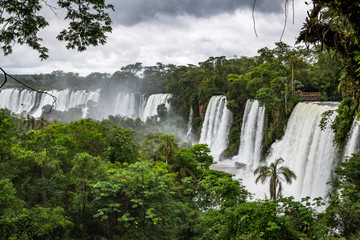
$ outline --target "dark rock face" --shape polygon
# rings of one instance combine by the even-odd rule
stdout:
[[[241,169],[246,167],[246,164],[237,162],[235,162],[235,168],[237,169]]]

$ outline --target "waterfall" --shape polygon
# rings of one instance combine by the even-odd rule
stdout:
[[[95,109],[91,113],[91,117],[97,119],[101,119],[106,118],[110,115],[114,116],[118,115],[122,117],[133,118],[141,117],[141,114],[143,110],[143,102],[144,98],[143,94],[135,92],[131,92],[123,90],[113,89],[111,90],[107,89],[101,91],[100,97],[97,105]]]
[[[14,113],[18,114],[23,113],[23,112],[28,113],[33,109],[36,104],[37,95],[38,93],[32,91],[10,88],[8,89],[4,89],[0,90],[0,108],[6,108],[13,112]]]
[[[191,106],[190,109],[189,117],[188,121],[187,128],[186,140],[190,141],[191,139],[192,128],[193,114],[193,110]]]
[[[278,158],[284,158],[284,166],[288,167],[295,172],[297,179],[290,185],[284,186],[284,195],[293,196],[297,199],[307,196],[313,197],[326,197],[330,187],[327,183],[331,180],[332,174],[337,163],[337,150],[333,143],[333,138],[334,134],[329,125],[323,132],[319,126],[322,113],[328,110],[335,110],[336,106],[327,104],[307,103],[299,103],[293,111],[288,122],[285,134],[282,139],[274,143],[271,147],[270,153],[267,159],[268,164]]]
[[[41,116],[42,112],[42,108],[46,105],[52,105],[54,101],[52,97],[46,94],[43,94],[25,89],[8,88],[6,89],[0,90],[0,108],[6,108],[13,112],[17,114],[26,113],[24,114],[29,114],[36,118]],[[67,89],[63,90],[54,90],[47,92],[57,98],[56,105],[56,111],[65,111],[75,107],[81,106],[83,109],[83,117],[86,117],[87,111],[86,105],[90,100],[96,102],[98,101],[99,95],[99,90],[95,91],[81,90],[74,91]]]
[[[239,150],[238,156],[234,158],[239,159],[239,162],[246,164],[249,168],[257,167],[262,156],[262,146],[264,133],[265,117],[265,107],[260,107],[258,100],[248,100],[246,103],[241,130],[241,134]]]
[[[118,114],[122,116],[134,118],[138,117],[139,102],[138,95],[134,93],[125,93],[121,92],[117,94],[114,104],[113,110],[113,114],[116,115]]]
[[[143,112],[145,108],[146,102],[145,95],[143,94],[141,94],[139,100],[138,116],[140,119],[144,119],[142,118],[143,116]]]
[[[148,117],[151,117],[157,115],[157,107],[161,104],[165,104],[166,107],[169,111],[170,107],[170,103],[167,101],[171,96],[171,94],[152,94],[147,100],[145,105],[144,110],[142,114],[142,120],[145,122]]]
[[[226,97],[222,96],[213,96],[210,100],[206,110],[205,118],[203,124],[201,132],[201,136],[199,142],[200,143],[208,144],[214,158],[218,159],[223,151],[227,148],[228,140],[228,136],[232,119],[232,115],[230,111],[226,106],[227,102]]]
[[[354,153],[357,153],[360,149],[359,141],[360,139],[360,128],[359,123],[360,125],[360,120],[358,119],[354,119],[350,133],[347,143],[344,150],[343,159],[344,160],[349,157]]]
[[[319,127],[322,113],[328,110],[335,110],[338,104],[327,103],[323,104],[317,103],[299,103],[294,109],[288,121],[285,133],[282,139],[273,143],[266,161],[268,165],[279,157],[284,159],[283,166],[287,166],[298,176],[291,185],[283,184],[283,196],[293,196],[298,200],[305,196],[316,197],[326,197],[330,187],[327,183],[332,179],[332,175],[337,164],[338,157],[338,152],[336,148],[333,144],[333,132],[329,126],[323,131]],[[239,155],[229,160],[221,161],[217,164],[211,165],[213,169],[221,170],[235,175],[236,179],[243,178],[243,183],[250,192],[255,194],[255,198],[260,198],[269,197],[268,182],[265,184],[255,184],[255,177],[253,172],[261,163],[258,162],[259,156],[252,149],[259,147],[263,137],[260,133],[263,131],[263,121],[262,117],[264,109],[260,108],[255,101],[247,101],[242,128]],[[251,167],[236,169],[236,163],[239,159],[241,163],[250,164]]]

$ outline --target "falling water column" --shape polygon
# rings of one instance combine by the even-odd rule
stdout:
[[[227,101],[225,96],[213,96],[210,100],[206,110],[205,118],[203,124],[201,132],[201,136],[199,142],[200,143],[208,144],[212,154],[215,159],[218,159],[223,151],[227,148],[228,142],[228,138],[230,127],[232,120],[232,115],[230,111],[226,106],[227,105]]]
[[[264,135],[265,115],[265,107],[260,107],[258,100],[248,100],[246,103],[245,110],[243,118],[239,150],[238,156],[234,158],[237,159],[242,163],[246,164],[248,168],[256,168],[261,160],[262,154],[262,147]]]

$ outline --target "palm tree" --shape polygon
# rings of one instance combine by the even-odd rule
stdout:
[[[292,179],[296,179],[296,176],[294,172],[287,167],[283,166],[279,167],[279,165],[285,161],[281,158],[275,160],[275,162],[270,164],[270,166],[260,166],[254,171],[254,175],[258,175],[254,183],[258,183],[260,180],[263,185],[267,179],[270,178],[270,183],[269,187],[270,193],[270,200],[276,200],[278,196],[281,196],[282,190],[282,181],[285,181],[290,184],[292,183]]]
[[[160,137],[161,142],[158,147],[157,151],[164,155],[165,155],[166,164],[168,164],[169,160],[171,159],[173,154],[178,151],[178,143],[175,138],[175,135],[173,134],[161,134]]]

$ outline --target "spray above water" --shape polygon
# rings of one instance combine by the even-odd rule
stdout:
[[[42,108],[47,105],[52,105],[54,100],[51,96],[28,90],[24,89],[9,88],[0,90],[0,108],[6,108],[14,113],[19,114],[24,113],[29,114],[36,118],[40,117],[42,113]],[[84,106],[86,106],[89,101],[97,102],[99,98],[99,90],[93,91],[83,90],[79,90],[75,91],[68,89],[63,90],[57,90],[47,91],[49,93],[57,98],[56,105],[56,110],[61,111],[66,111],[70,109],[75,107],[82,106],[83,110],[83,117],[86,117],[87,108],[86,110]]]
[[[92,117],[99,120],[107,117],[110,115],[119,115],[123,117],[135,118],[139,117],[145,120],[149,117],[153,116],[157,114],[157,106],[161,104],[165,104],[167,109],[170,109],[170,104],[167,100],[170,98],[171,94],[155,94],[150,96],[146,102],[143,94],[127,92],[119,92],[110,96],[107,92],[104,93],[99,90],[92,91],[86,90],[74,90],[67,89],[63,90],[53,90],[48,92],[57,98],[55,110],[60,112],[67,111],[71,108],[81,108],[82,112],[81,118]],[[29,114],[34,117],[37,118],[41,116],[44,106],[53,104],[53,100],[50,96],[25,89],[9,88],[0,90],[0,108],[6,108],[16,114]],[[91,101],[95,105],[89,108],[88,105]]]

